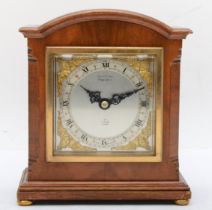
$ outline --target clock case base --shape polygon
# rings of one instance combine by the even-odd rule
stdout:
[[[29,170],[25,169],[22,176],[18,190],[17,194],[18,202],[21,206],[22,201],[28,201],[31,203],[35,201],[99,201],[110,201],[133,200],[172,200],[179,205],[183,205],[187,204],[191,196],[191,192],[189,187],[181,174],[179,180],[179,181],[124,181],[116,181],[118,182],[110,181],[55,181],[28,181],[28,171]],[[179,203],[178,201],[185,201]]]

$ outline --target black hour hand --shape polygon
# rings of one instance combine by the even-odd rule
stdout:
[[[90,100],[91,103],[98,102],[101,100],[101,92],[99,91],[92,91],[86,88],[81,85],[80,86],[81,88],[87,92],[85,93],[88,93]]]
[[[119,104],[122,100],[132,95],[145,88],[146,87],[140,87],[142,88],[131,90],[133,91],[129,91],[122,93],[118,94],[118,93],[112,95],[112,98],[110,99],[110,103],[115,105]]]

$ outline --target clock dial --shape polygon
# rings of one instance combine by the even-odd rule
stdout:
[[[163,84],[161,72],[162,56],[162,49],[125,48],[60,48],[50,47],[47,51],[47,84],[46,88],[47,92],[47,107],[46,118],[48,122],[47,132],[48,158],[58,161],[77,162],[111,162],[115,161],[122,162],[156,161],[161,160],[162,124],[162,84]]]
[[[63,81],[62,88],[62,93],[60,99],[60,115],[62,119],[63,126],[72,137],[82,145],[94,148],[98,151],[109,151],[116,147],[128,144],[133,139],[137,136],[146,125],[148,120],[150,105],[148,89],[146,83],[139,73],[133,69],[127,64],[114,59],[99,59],[95,61],[87,62],[82,64]]]
[[[154,99],[153,72],[154,70],[153,59],[147,55],[140,56],[132,59],[137,60],[142,71],[135,70],[135,66],[129,64],[129,59],[121,57],[101,57],[96,56],[86,57],[75,57],[66,55],[59,58],[56,63],[56,82],[55,91],[56,89],[55,102],[55,150],[58,152],[65,152],[65,153],[81,151],[88,152],[100,151],[107,152],[125,152],[136,151],[142,153],[149,154],[154,152],[154,124],[152,123],[154,115]]]

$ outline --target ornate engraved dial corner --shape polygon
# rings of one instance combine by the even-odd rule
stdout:
[[[60,96],[62,92],[62,84],[65,79],[70,75],[70,73],[74,71],[81,63],[90,61],[94,60],[94,58],[80,57],[75,57],[77,58],[72,58],[72,60],[67,60],[67,61],[61,58],[58,58],[59,67],[59,71],[57,73],[58,95]]]
[[[119,60],[124,61],[134,69],[137,70],[142,77],[147,83],[148,89],[151,90],[153,86],[153,84],[152,77],[153,73],[152,71],[148,71],[151,60],[152,62],[152,57],[151,59],[143,60],[139,60],[138,58],[134,57],[123,58],[123,59],[119,57],[120,58],[116,58]],[[148,92],[151,93],[151,91]]]
[[[61,150],[67,148],[73,149],[75,151],[94,151],[97,149],[86,146],[84,146],[82,145],[73,138],[71,137],[67,131],[63,126],[62,121],[60,115],[58,117],[58,134],[60,137],[60,142],[58,146],[57,145],[57,150]]]
[[[139,136],[138,136],[133,140],[126,145],[121,146],[112,148],[112,150],[124,150],[128,151],[131,150],[135,150],[140,147],[146,149],[146,150],[150,150],[151,148],[150,144],[149,146],[148,138],[151,134],[151,114],[149,114],[149,116],[146,126],[143,130]]]

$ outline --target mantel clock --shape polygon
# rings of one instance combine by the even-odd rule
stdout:
[[[90,10],[71,14],[60,17],[38,27],[24,27],[20,30],[28,40],[29,82],[29,157],[28,168],[24,170],[18,190],[18,201],[20,205],[30,205],[33,201],[46,200],[172,200],[181,205],[187,204],[190,197],[190,189],[179,172],[178,159],[179,90],[180,82],[180,58],[182,41],[192,30],[181,28],[172,28],[152,18],[139,14],[116,10]]]

